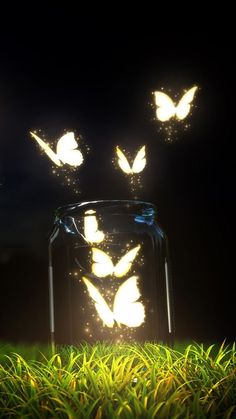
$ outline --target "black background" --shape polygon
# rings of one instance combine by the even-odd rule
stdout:
[[[154,13],[148,13],[139,18],[110,15],[85,14],[59,6],[46,11],[35,10],[28,16],[9,13],[1,29],[0,98],[0,339],[7,341],[47,341],[49,334],[47,268],[47,244],[52,225],[54,208],[69,203],[91,199],[121,199],[132,198],[126,181],[122,174],[114,169],[111,162],[116,144],[129,148],[133,153],[140,145],[147,144],[148,164],[143,177],[144,188],[139,198],[157,205],[160,223],[169,237],[172,265],[177,339],[193,339],[211,341],[235,338],[234,244],[235,190],[234,164],[235,118],[234,76],[231,34],[220,27],[203,31],[200,23],[182,32],[170,29],[171,25],[166,22],[166,29],[161,29]],[[52,175],[48,158],[41,155],[29,135],[30,130],[41,128],[48,139],[61,137],[64,129],[78,131],[92,149],[79,173],[81,193],[79,197],[65,187]],[[162,134],[158,132],[158,123],[153,121],[155,113],[150,104],[152,100],[151,92],[163,86],[177,93],[195,85],[201,86],[195,101],[197,106],[190,118],[191,126],[187,132],[180,131],[179,140],[171,144],[165,143]]]

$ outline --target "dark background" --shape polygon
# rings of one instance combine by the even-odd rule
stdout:
[[[162,31],[154,13],[149,13],[138,18],[111,15],[110,17],[82,13],[59,7],[42,12],[35,10],[29,17],[10,13],[5,18],[5,27],[1,27],[0,88],[0,339],[7,341],[47,341],[49,334],[47,259],[47,247],[55,208],[68,203],[91,199],[121,199],[132,198],[126,181],[121,173],[114,170],[111,161],[116,143],[135,151],[140,145],[147,144],[148,164],[143,176],[144,188],[139,198],[157,205],[160,223],[169,237],[172,264],[177,338],[211,341],[235,338],[234,243],[235,206],[234,148],[235,134],[234,77],[231,35],[220,27],[204,31],[200,23],[196,27],[184,28],[183,33],[170,29],[170,24]],[[48,158],[41,155],[29,135],[30,130],[40,128],[48,139],[61,137],[64,129],[77,131],[92,148],[81,170],[79,180],[82,193],[79,197],[65,187],[52,175]],[[195,100],[197,107],[190,118],[191,128],[185,132],[180,131],[178,141],[166,145],[163,135],[158,132],[158,122],[153,122],[154,110],[150,105],[152,91],[163,86],[177,93],[198,84],[200,88]]]

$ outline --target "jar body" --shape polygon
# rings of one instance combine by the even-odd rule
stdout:
[[[55,332],[55,343],[74,344],[84,341],[91,343],[98,341],[123,342],[161,341],[169,343],[173,335],[173,313],[168,255],[167,240],[165,234],[156,222],[156,209],[152,204],[136,201],[91,201],[58,209],[54,225],[54,229],[50,239],[50,256],[52,269],[50,306],[52,331]]]

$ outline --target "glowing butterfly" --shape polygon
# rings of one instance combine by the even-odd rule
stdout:
[[[136,256],[141,246],[139,245],[126,253],[115,266],[114,266],[110,257],[106,253],[101,250],[96,248],[92,248],[92,258],[94,263],[92,265],[92,273],[98,277],[105,277],[109,275],[113,274],[117,277],[123,277],[129,271]]]
[[[73,132],[69,132],[64,135],[58,140],[56,149],[56,153],[41,139],[34,133],[30,132],[31,135],[45,152],[48,156],[57,166],[61,166],[64,164],[68,164],[72,166],[80,166],[83,161],[83,156],[81,152],[77,149],[78,145]]]
[[[96,216],[96,212],[93,210],[89,210],[85,212],[84,223],[84,235],[87,242],[94,243],[99,243],[103,241],[105,236],[103,232],[103,231],[98,230],[98,222]]]
[[[123,172],[130,175],[136,174],[142,172],[142,171],[146,165],[145,146],[142,147],[138,152],[135,158],[132,167],[132,169],[126,157],[117,145],[116,149],[116,153],[118,157],[118,163]]]
[[[112,328],[115,320],[118,324],[118,325],[122,324],[131,327],[137,327],[141,325],[144,321],[145,316],[145,312],[144,307],[142,303],[137,301],[141,295],[137,286],[137,276],[132,276],[123,283],[119,288],[115,296],[114,300],[113,309],[113,313],[106,302],[96,287],[85,277],[82,278],[87,288],[89,294],[93,301],[94,301],[97,312],[104,324],[108,327]]]
[[[197,89],[196,85],[189,90],[185,93],[179,102],[176,106],[170,97],[166,94],[160,91],[154,92],[155,96],[155,101],[157,106],[156,113],[157,119],[163,122],[168,120],[173,117],[175,117],[180,120],[184,119],[189,113],[191,105],[190,105],[193,100],[195,93]]]

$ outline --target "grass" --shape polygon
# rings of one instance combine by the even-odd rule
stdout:
[[[59,347],[56,354],[51,355],[49,347],[35,347],[0,345],[0,418],[82,418],[106,419],[115,418],[172,418],[213,418],[236,418],[236,352],[235,345],[209,346],[194,344],[172,348],[148,342],[142,345],[138,344],[99,344],[91,346],[82,343],[79,347]]]

